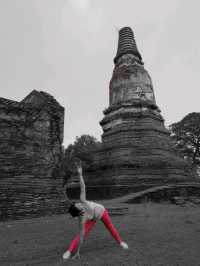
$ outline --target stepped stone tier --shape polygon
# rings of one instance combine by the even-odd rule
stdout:
[[[19,102],[6,99],[0,97],[0,220],[12,219],[14,218],[38,216],[45,214],[49,214],[60,210],[60,189],[62,189],[61,164],[63,153],[63,148],[64,108],[50,95],[45,92],[33,90],[26,98]]]
[[[130,190],[135,191],[139,190],[143,187],[149,187],[165,183],[180,182],[188,181],[193,179],[193,175],[188,164],[182,159],[178,155],[170,138],[170,134],[164,125],[164,121],[159,108],[156,103],[152,81],[150,75],[144,67],[142,57],[137,48],[132,29],[126,26],[119,31],[119,37],[117,54],[114,60],[114,69],[109,88],[109,107],[104,112],[104,117],[100,123],[103,129],[102,140],[102,148],[97,151],[94,155],[94,165],[87,174],[88,190],[94,190],[94,186],[106,192],[107,197],[125,193]]]

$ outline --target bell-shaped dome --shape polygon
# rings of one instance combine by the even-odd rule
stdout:
[[[130,101],[134,100],[139,101],[139,100],[151,102],[155,105],[155,100],[152,81],[150,76],[143,66],[138,64],[122,64],[124,65],[116,66],[113,72],[113,75],[110,84],[110,105],[116,104],[122,102]]]

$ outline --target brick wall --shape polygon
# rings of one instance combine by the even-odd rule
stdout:
[[[20,102],[11,101],[6,99],[0,98],[0,187],[0,220],[13,219],[21,217],[30,217],[40,215],[47,213],[54,213],[56,208],[59,209],[59,201],[62,200],[62,176],[61,165],[63,154],[63,149],[62,144],[63,140],[64,116],[64,108],[58,104],[56,100],[51,96],[43,92],[33,91],[25,99]]]

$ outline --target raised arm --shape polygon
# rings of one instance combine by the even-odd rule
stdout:
[[[77,170],[79,175],[80,189],[81,190],[80,193],[80,201],[85,202],[86,200],[86,191],[84,179],[83,180],[82,168],[81,164],[79,165],[77,165]]]

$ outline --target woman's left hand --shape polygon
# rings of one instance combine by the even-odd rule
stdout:
[[[72,258],[73,259],[78,259],[76,258],[80,259],[80,256],[79,249]]]

